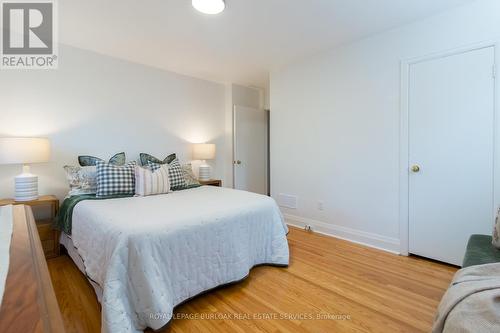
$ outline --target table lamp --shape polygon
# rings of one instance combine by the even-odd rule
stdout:
[[[0,138],[0,164],[23,164],[23,173],[15,177],[15,201],[30,201],[38,199],[38,177],[30,173],[30,168],[28,164],[48,162],[50,157],[50,143],[48,139],[42,138]]]
[[[194,144],[193,149],[193,160],[202,160],[202,164],[199,167],[199,180],[210,180],[211,177],[210,172],[210,166],[206,164],[206,160],[211,160],[215,159],[216,148],[215,144],[208,144],[204,143],[202,144]]]

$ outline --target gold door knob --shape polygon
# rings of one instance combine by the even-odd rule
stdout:
[[[414,165],[411,167],[411,171],[416,173],[420,171],[420,167],[418,165]]]

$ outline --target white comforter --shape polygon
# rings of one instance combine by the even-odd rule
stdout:
[[[164,195],[80,202],[74,209],[72,233],[73,242],[84,262],[88,277],[98,283],[103,290],[102,307],[102,332],[139,332],[148,327],[158,330],[170,321],[174,307],[185,300],[217,286],[242,279],[247,276],[252,267],[259,264],[287,265],[289,261],[288,243],[286,238],[287,228],[273,198],[247,192],[215,187],[205,186],[199,188],[175,192]]]

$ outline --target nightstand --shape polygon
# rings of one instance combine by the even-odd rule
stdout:
[[[218,180],[214,179],[212,180],[206,180],[208,181],[199,180],[200,184],[203,185],[207,185],[211,186],[222,187],[222,180]]]
[[[17,202],[12,199],[4,199],[0,200],[0,206],[9,205],[23,205],[30,206],[33,210],[50,209],[48,216],[42,219],[36,219],[36,225],[42,245],[44,253],[46,258],[53,258],[59,256],[59,237],[60,233],[52,227],[55,218],[59,208],[59,200],[54,195],[48,195],[44,196],[40,196],[37,200],[24,202]]]

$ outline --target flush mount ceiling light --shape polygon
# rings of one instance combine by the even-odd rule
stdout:
[[[217,14],[222,12],[225,8],[225,1],[223,0],[192,0],[192,6],[197,10],[203,13],[208,14]]]

